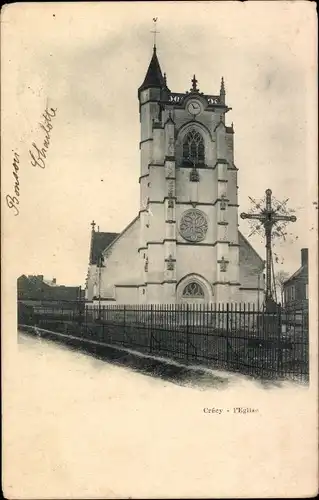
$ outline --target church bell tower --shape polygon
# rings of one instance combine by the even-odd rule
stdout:
[[[234,127],[225,125],[225,115],[231,109],[226,104],[226,94],[223,77],[218,95],[205,94],[199,90],[197,78],[193,76],[190,89],[182,93],[171,92],[160,66],[155,45],[151,60],[144,80],[138,91],[141,130],[140,151],[140,233],[139,256],[144,286],[140,288],[140,303],[188,303],[232,302],[238,300],[239,276],[237,169],[234,164],[233,149]]]

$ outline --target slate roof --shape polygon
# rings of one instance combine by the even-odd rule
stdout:
[[[64,286],[66,285],[51,286],[43,281],[43,276],[29,276],[21,275],[17,281],[17,290],[18,300],[44,300],[67,301],[74,301],[80,299],[80,286]]]
[[[104,250],[112,243],[115,238],[119,236],[119,233],[101,232],[95,232],[92,234],[91,249],[90,264],[97,264],[99,257]]]
[[[238,237],[239,235],[238,242],[241,247],[248,246],[263,265],[264,268],[264,261],[253,247],[250,243],[240,231],[238,229]]]
[[[155,46],[153,50],[153,55],[148,68],[143,84],[140,86],[139,91],[141,91],[147,88],[154,87],[158,88],[162,88],[166,87],[166,85],[160,66],[157,56]]]
[[[308,267],[308,249],[304,248],[302,249],[301,250],[301,265],[298,270],[293,273],[284,283],[284,285],[288,284],[292,281],[296,281],[300,279],[303,281],[308,280],[308,272],[309,274]]]
[[[305,266],[302,266],[285,281],[284,284],[285,285],[291,282],[292,281],[297,279],[301,277],[306,277],[308,273],[308,265],[303,265]]]

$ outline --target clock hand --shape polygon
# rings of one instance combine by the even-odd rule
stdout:
[[[200,108],[199,105],[195,104],[197,103],[193,103],[192,102],[191,107],[194,114],[197,110],[198,112]]]

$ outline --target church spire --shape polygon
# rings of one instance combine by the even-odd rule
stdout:
[[[154,26],[154,30],[150,32],[154,34],[153,54],[145,77],[144,81],[140,87],[139,92],[148,88],[154,87],[159,89],[166,88],[166,80],[163,76],[160,65],[158,60],[156,48],[156,36],[159,32],[156,30],[156,26],[157,18],[153,18]]]
[[[220,95],[225,95],[225,88],[224,79],[222,75],[221,80]]]
[[[222,76],[221,80],[220,93],[220,99],[221,103],[225,104],[225,92],[226,94],[225,89],[224,79]]]
[[[198,93],[199,91],[199,90],[197,86],[198,80],[197,81],[196,77],[194,73],[192,80],[191,79],[192,85],[191,92],[194,92]]]
[[[143,90],[151,87],[162,88],[165,86],[165,82],[157,56],[156,50],[156,46],[154,44],[152,58],[149,65],[144,81],[140,87],[139,92]]]
[[[94,220],[92,220],[91,227],[92,227],[91,234],[90,251],[89,262],[90,266],[93,262],[93,241],[95,233],[95,228],[96,224]]]

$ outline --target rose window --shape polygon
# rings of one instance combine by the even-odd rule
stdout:
[[[187,211],[182,215],[180,223],[180,233],[183,238],[188,241],[193,242],[198,242],[202,241],[205,237],[207,232],[208,226],[206,215],[201,211],[196,209],[192,209]]]

